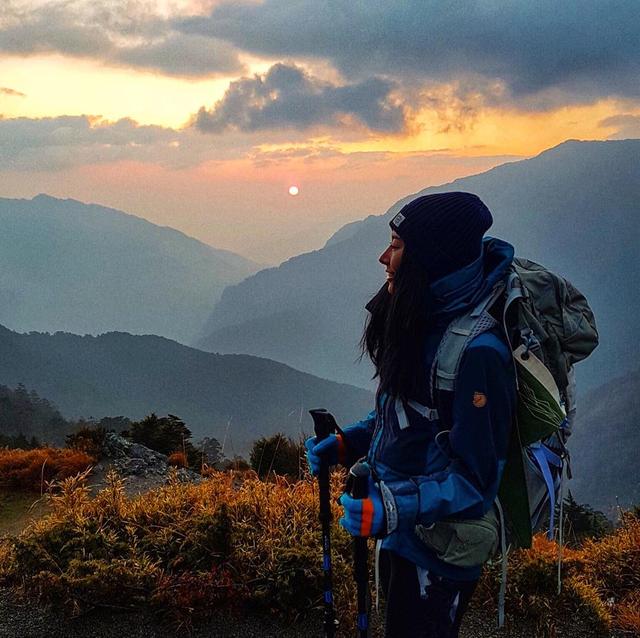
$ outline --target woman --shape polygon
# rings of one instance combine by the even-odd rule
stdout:
[[[456,638],[462,617],[490,551],[482,557],[466,555],[467,548],[452,531],[450,519],[473,520],[490,517],[507,454],[515,403],[515,375],[510,352],[498,326],[468,340],[453,391],[435,390],[431,369],[444,333],[451,320],[477,306],[505,276],[513,257],[513,247],[500,240],[482,237],[492,223],[491,213],[478,197],[470,193],[452,192],[420,197],[406,204],[391,222],[391,242],[379,259],[385,269],[387,282],[367,306],[370,314],[362,340],[363,351],[372,359],[379,383],[375,409],[365,419],[344,429],[345,440],[335,434],[317,444],[313,438],[307,440],[307,455],[312,472],[317,474],[321,462],[350,465],[365,454],[373,473],[365,516],[362,503],[343,494],[340,500],[346,512],[339,522],[353,535],[378,537],[383,567],[383,588],[386,600],[386,638]]]

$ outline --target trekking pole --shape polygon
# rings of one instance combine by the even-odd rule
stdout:
[[[354,564],[354,573],[357,589],[358,618],[357,622],[359,638],[368,638],[368,550],[366,537],[355,536],[353,542]],[[368,481],[370,474],[370,469],[367,464],[360,461],[351,467],[347,480],[346,490],[353,499],[366,499],[368,495]]]
[[[325,463],[321,463],[318,479],[319,485],[320,513],[319,517],[322,525],[323,567],[324,575],[324,630],[326,638],[334,638],[338,622],[335,615],[333,602],[330,529],[332,517],[330,503],[329,466]],[[309,410],[314,422],[315,435],[318,442],[326,438],[338,429],[333,416],[324,409]]]

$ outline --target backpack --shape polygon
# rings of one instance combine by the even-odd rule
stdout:
[[[494,509],[480,519],[466,520],[451,518],[426,528],[418,524],[416,534],[433,549],[438,543],[447,547],[452,561],[485,562],[501,546],[502,561],[499,624],[503,625],[506,578],[506,556],[508,547],[530,547],[534,533],[547,528],[550,539],[554,536],[556,503],[560,503],[560,519],[562,519],[562,488],[565,472],[570,479],[569,453],[566,444],[571,433],[576,409],[573,365],[588,356],[598,344],[598,336],[593,313],[586,299],[570,282],[533,261],[515,257],[505,277],[476,307],[451,321],[442,338],[431,371],[431,406],[435,405],[439,391],[455,391],[456,379],[466,346],[479,334],[500,325],[511,350],[516,370],[517,407],[508,455]],[[459,539],[463,546],[477,548],[476,554],[455,556],[450,538]],[[413,407],[428,418],[437,416],[437,411],[411,402]],[[562,548],[562,525],[559,525],[559,541]],[[560,562],[557,581],[560,588]]]

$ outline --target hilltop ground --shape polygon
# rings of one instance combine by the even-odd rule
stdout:
[[[297,622],[287,626],[276,622],[265,616],[249,615],[234,616],[217,612],[215,616],[192,627],[190,634],[186,627],[172,628],[147,611],[132,611],[104,604],[74,617],[65,616],[59,611],[34,603],[33,598],[21,600],[12,589],[0,588],[0,638],[122,638],[159,638],[190,635],[196,638],[214,636],[233,638],[277,638],[322,637],[322,613],[315,611],[301,613]],[[138,448],[130,448],[95,467],[89,482],[92,493],[102,487],[106,471],[114,464],[125,475],[123,484],[128,496],[144,493],[148,490],[160,487],[166,480],[166,457]],[[39,493],[0,492],[0,538],[18,535],[28,524],[46,515],[50,510],[45,499],[41,499]],[[536,638],[531,629],[520,622],[517,627],[507,615],[507,629],[498,631],[496,613],[477,609],[471,611],[466,618],[460,633],[461,638]],[[580,619],[571,617],[554,633],[554,638],[601,638],[603,634],[597,634]],[[372,627],[371,638],[383,638],[384,608],[381,602],[379,615],[372,609],[370,620]],[[354,635],[348,620],[343,620],[344,635]],[[611,634],[611,638],[623,638],[623,634]]]

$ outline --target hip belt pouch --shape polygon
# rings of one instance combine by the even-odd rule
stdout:
[[[483,564],[496,553],[499,543],[499,522],[494,507],[482,517],[477,519],[447,518],[437,522],[430,526],[416,525],[415,532],[419,539],[444,562],[460,567],[475,567]]]

